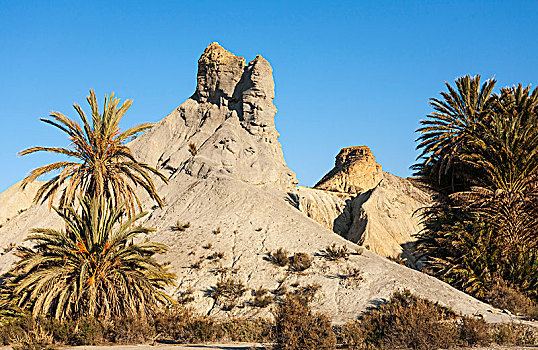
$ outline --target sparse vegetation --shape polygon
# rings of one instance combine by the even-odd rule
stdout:
[[[181,307],[175,307],[165,310],[146,320],[136,319],[127,317],[108,320],[85,318],[78,321],[35,318],[29,316],[11,320],[8,327],[0,327],[0,345],[11,345],[15,348],[24,349],[47,349],[65,345],[71,346],[150,343],[156,341],[182,343],[198,343],[212,341],[261,342],[267,343],[272,341],[273,322],[263,319],[246,320],[242,319],[233,319],[225,321],[218,321],[206,316],[197,315],[187,308]]]
[[[202,265],[205,260],[205,258],[204,257],[200,257],[197,261],[194,262],[191,266],[192,269],[196,269],[196,270],[201,268]]]
[[[221,233],[221,229],[220,226],[216,228],[213,232],[216,236],[217,235]]]
[[[274,264],[278,266],[283,267],[287,266],[289,262],[288,252],[282,248],[280,248],[273,252],[268,254],[270,261]]]
[[[357,285],[363,280],[363,276],[362,272],[359,268],[355,267],[350,267],[348,266],[343,274],[340,275],[341,278],[347,281],[351,282],[355,285]]]
[[[325,258],[331,261],[337,261],[341,259],[343,259],[347,260],[350,254],[349,249],[345,246],[337,247],[334,243],[330,246],[326,246],[324,253]]]
[[[284,285],[280,285],[280,286],[276,288],[276,289],[272,291],[272,294],[276,296],[282,296],[287,294],[288,292],[287,287]]]
[[[185,231],[191,226],[190,222],[183,222],[179,220],[177,220],[174,226],[171,227],[172,231],[184,232]]]
[[[195,157],[198,151],[198,150],[195,144],[191,142],[190,144],[189,142],[188,149],[191,155],[191,156]]]
[[[320,284],[314,283],[316,284],[310,284],[303,286],[298,286],[294,294],[301,300],[305,303],[308,304],[312,302],[315,298],[317,294],[321,289],[322,288]]]
[[[308,302],[305,298],[301,298],[296,295],[288,295],[275,311],[275,328],[274,341],[276,344],[275,348],[279,350],[327,350],[336,349],[336,338],[331,326],[331,322],[325,315],[312,312]]]
[[[225,254],[222,252],[214,252],[214,253],[208,256],[207,257],[208,260],[219,260],[224,258]]]
[[[538,320],[538,306],[536,302],[514,288],[509,286],[505,282],[501,282],[488,289],[484,299],[493,306],[505,310],[507,310],[515,314],[524,315],[532,319]]]
[[[16,248],[16,244],[12,243],[10,243],[3,249],[3,253],[6,254],[10,252],[14,249]]]
[[[179,305],[184,305],[189,303],[195,300],[195,299],[193,296],[194,290],[191,288],[189,288],[185,290],[180,292],[177,298],[177,301]]]
[[[254,297],[251,303],[253,307],[254,306],[260,308],[264,308],[268,306],[273,302],[273,298],[269,295],[269,291],[262,287],[257,288],[259,289],[253,290],[252,291],[252,296]]]
[[[231,278],[224,279],[220,279],[215,286],[208,293],[210,297],[214,299],[216,304],[222,307],[223,310],[229,311],[233,309],[237,304],[238,299],[243,296],[246,291],[246,289],[242,281]]]
[[[289,266],[291,270],[296,272],[300,272],[304,271],[312,266],[312,260],[311,258],[308,254],[300,252],[299,253],[295,253],[289,260]]]
[[[353,349],[392,349],[396,348],[417,349],[431,349],[478,346],[489,346],[493,341],[497,344],[519,344],[535,344],[538,340],[532,336],[525,327],[505,325],[489,325],[482,319],[461,316],[448,309],[426,300],[417,297],[406,291],[401,292],[395,292],[389,301],[363,315],[360,320],[349,322],[337,331],[339,341],[345,347]]]
[[[212,248],[212,243],[210,242],[202,246],[203,249],[208,249],[208,250]]]

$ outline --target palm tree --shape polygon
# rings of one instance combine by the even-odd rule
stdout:
[[[456,79],[458,91],[448,86],[450,93],[442,94],[444,101],[431,99],[435,110],[422,124],[419,149],[422,149],[421,162],[414,166],[421,180],[437,193],[435,204],[425,210],[423,220],[424,230],[418,234],[419,253],[423,255],[430,270],[440,278],[478,297],[484,297],[491,286],[499,282],[509,284],[537,301],[538,267],[538,88],[531,92],[529,87],[523,88],[521,84],[515,87],[501,89],[500,94],[492,94],[494,80],[487,81],[480,89],[479,76]]]
[[[54,209],[63,220],[67,227],[65,231],[39,228],[31,230],[34,234],[27,239],[35,243],[33,248],[18,247],[17,254],[21,259],[11,272],[13,276],[8,283],[12,290],[13,300],[16,305],[31,312],[35,316],[52,316],[59,319],[76,319],[82,317],[96,317],[109,318],[131,316],[145,317],[155,312],[161,304],[171,303],[171,299],[164,291],[165,287],[173,284],[174,275],[156,261],[153,255],[165,253],[168,248],[163,244],[149,241],[133,242],[138,234],[152,232],[154,229],[132,225],[146,213],[137,215],[122,223],[120,218],[125,214],[124,205],[114,209],[110,201],[87,197],[80,200],[81,206],[80,214],[70,206]]]
[[[494,112],[491,116],[489,127],[485,129],[477,142],[473,153],[466,155],[467,162],[474,167],[482,169],[485,176],[475,179],[475,185],[468,191],[453,194],[452,197],[470,209],[479,212],[496,225],[497,234],[504,237],[507,248],[525,245],[529,248],[538,247],[538,88],[530,94],[530,86],[523,88],[520,83],[517,87],[503,88],[500,94],[495,96]]]
[[[145,123],[122,132],[118,125],[133,101],[127,100],[118,108],[119,101],[112,93],[109,99],[106,95],[102,114],[99,113],[95,92],[91,90],[87,100],[91,108],[92,124],[78,104],[73,105],[82,120],[82,126],[57,111],[51,113],[52,120],[43,118],[40,120],[61,130],[67,134],[71,143],[68,148],[52,147],[32,147],[20,152],[20,156],[42,151],[50,152],[68,156],[73,161],[61,161],[34,169],[23,181],[23,187],[44,175],[53,172],[60,172],[40,187],[34,199],[35,203],[49,199],[49,210],[57,192],[61,192],[59,207],[74,205],[76,198],[88,195],[112,199],[115,206],[125,201],[128,217],[134,215],[136,204],[141,212],[141,203],[135,191],[135,186],[140,186],[162,207],[163,203],[156,191],[151,175],[155,175],[166,183],[166,177],[152,167],[137,160],[125,143],[138,134],[150,128],[153,124]]]
[[[416,131],[422,135],[416,140],[420,142],[417,148],[423,150],[418,158],[421,161],[413,166],[417,174],[432,184],[436,184],[438,188],[448,187],[453,191],[457,180],[463,181],[465,176],[460,169],[455,169],[454,164],[457,163],[459,168],[465,163],[462,157],[466,152],[465,150],[472,146],[472,142],[475,136],[481,132],[489,117],[493,101],[492,92],[496,83],[494,79],[487,80],[484,84],[480,85],[480,74],[473,77],[466,76],[459,78],[455,81],[457,90],[445,82],[448,92],[441,92],[442,99],[433,98],[429,101],[435,111],[429,115],[427,120],[419,122],[423,126]]]

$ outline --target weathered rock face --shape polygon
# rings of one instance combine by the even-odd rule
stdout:
[[[507,316],[488,314],[490,307],[436,279],[397,264],[369,251],[351,255],[348,260],[333,262],[323,258],[324,249],[329,245],[347,246],[353,253],[360,247],[318,224],[290,205],[295,200],[288,194],[296,184],[295,175],[285,164],[273,120],[276,110],[273,104],[274,86],[269,62],[259,56],[245,66],[243,59],[235,56],[214,43],[207,48],[199,62],[198,85],[195,94],[129,146],[140,160],[156,166],[169,176],[169,184],[155,182],[158,191],[166,205],[158,209],[150,199],[143,199],[143,207],[151,213],[139,223],[157,230],[139,238],[153,240],[167,244],[170,249],[160,260],[170,262],[172,272],[177,274],[177,287],[168,290],[174,297],[192,288],[194,300],[189,306],[202,313],[224,317],[237,316],[250,317],[270,315],[270,308],[262,309],[252,307],[250,291],[241,297],[236,308],[226,312],[210,295],[219,278],[233,278],[243,282],[248,289],[263,287],[271,291],[283,286],[292,291],[294,286],[316,283],[322,286],[314,307],[338,321],[353,319],[380,300],[388,298],[395,290],[406,288],[412,292],[467,314],[481,313],[489,320],[506,320]],[[32,207],[0,227],[0,247],[21,244],[32,227],[63,227],[57,217],[44,206]],[[290,253],[305,252],[313,258],[312,267],[300,273],[276,266],[269,261],[266,254],[282,247]],[[346,212],[350,200],[345,193],[341,199],[325,191],[305,189],[314,198],[324,199],[327,207],[337,203],[335,211]],[[12,253],[0,253],[0,272],[7,271],[16,258]],[[358,267],[364,275],[359,284],[346,278],[346,270]],[[178,220],[191,223],[184,233],[170,229]],[[354,226],[357,216],[342,221],[343,227]],[[198,152],[189,153],[190,143],[196,146]],[[215,253],[222,253],[222,258],[215,258]],[[379,205],[387,204],[380,198]],[[373,217],[367,210],[368,220]]]
[[[161,167],[171,176],[180,171],[199,177],[208,177],[210,173],[233,176],[247,183],[259,185],[268,185],[283,189],[293,188],[297,183],[295,174],[286,167],[274,122],[276,108],[273,103],[274,95],[274,85],[271,66],[263,57],[258,56],[245,67],[245,58],[235,56],[216,43],[211,43],[200,57],[197,79],[198,83],[195,94],[144,135],[130,144],[133,151],[152,165]],[[197,149],[196,155],[190,155],[188,146],[191,142]]]
[[[369,148],[365,146],[356,146],[342,149],[336,157],[335,167],[320,180],[313,188],[322,190],[355,194],[374,188],[382,180],[382,166],[376,163],[375,158]]]
[[[300,187],[290,192],[290,201],[302,212],[325,227],[353,242],[364,246],[376,253],[386,257],[403,257],[412,267],[417,265],[411,253],[414,248],[415,236],[422,228],[417,210],[430,204],[430,196],[407,180],[381,171],[381,166],[377,164],[371,150],[364,146],[343,148],[336,158],[335,167],[312,189]]]
[[[4,224],[9,220],[15,217],[26,210],[32,205],[34,197],[38,189],[44,182],[38,181],[29,184],[22,190],[20,182],[12,186],[4,192],[0,194],[0,225]]]

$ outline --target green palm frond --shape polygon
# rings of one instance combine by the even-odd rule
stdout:
[[[67,134],[71,143],[68,148],[52,147],[31,147],[20,152],[21,156],[39,152],[50,152],[66,156],[71,160],[54,163],[34,169],[23,181],[23,187],[48,173],[60,172],[41,187],[34,198],[35,202],[49,201],[49,208],[51,208],[55,197],[60,192],[59,207],[74,205],[76,198],[88,195],[111,199],[115,205],[125,202],[128,216],[134,215],[136,209],[142,210],[140,201],[136,193],[136,187],[141,187],[160,207],[164,203],[157,193],[151,176],[155,176],[167,184],[167,178],[156,169],[137,160],[124,143],[153,126],[149,122],[131,128],[122,132],[118,124],[133,102],[129,99],[119,106],[120,99],[114,98],[114,94],[105,98],[103,112],[99,111],[94,91],[90,89],[90,95],[87,99],[92,111],[90,120],[78,104],[73,105],[82,122],[82,126],[59,112],[51,112],[51,119],[40,119],[44,122],[57,128]]]
[[[164,291],[165,286],[173,285],[175,276],[155,260],[154,255],[166,253],[167,248],[164,244],[148,241],[136,243],[135,239],[140,233],[147,234],[154,229],[134,225],[146,213],[142,213],[122,221],[125,211],[124,206],[114,207],[110,200],[87,198],[80,200],[81,208],[80,212],[69,206],[55,210],[65,223],[66,231],[39,228],[32,230],[32,235],[27,238],[35,244],[32,248],[19,248],[17,254],[21,259],[12,271],[13,277],[8,282],[16,306],[29,311],[36,316],[52,316],[58,318],[101,317],[108,318],[128,315],[133,316],[144,317],[157,311],[160,305],[173,302]]]

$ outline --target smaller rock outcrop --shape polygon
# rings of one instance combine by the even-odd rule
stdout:
[[[412,254],[415,244],[415,234],[421,230],[420,218],[417,211],[430,204],[430,196],[410,181],[382,171],[370,149],[365,146],[343,148],[336,157],[335,166],[314,188],[299,187],[288,193],[289,202],[310,218],[350,241],[366,247],[370,250],[385,257],[402,257],[412,266],[418,266]]]
[[[320,180],[314,187],[316,189],[354,194],[361,193],[373,188],[380,182],[383,177],[381,165],[376,162],[371,150],[366,146],[355,146],[353,147],[343,148],[336,157],[335,163],[335,167]]]

